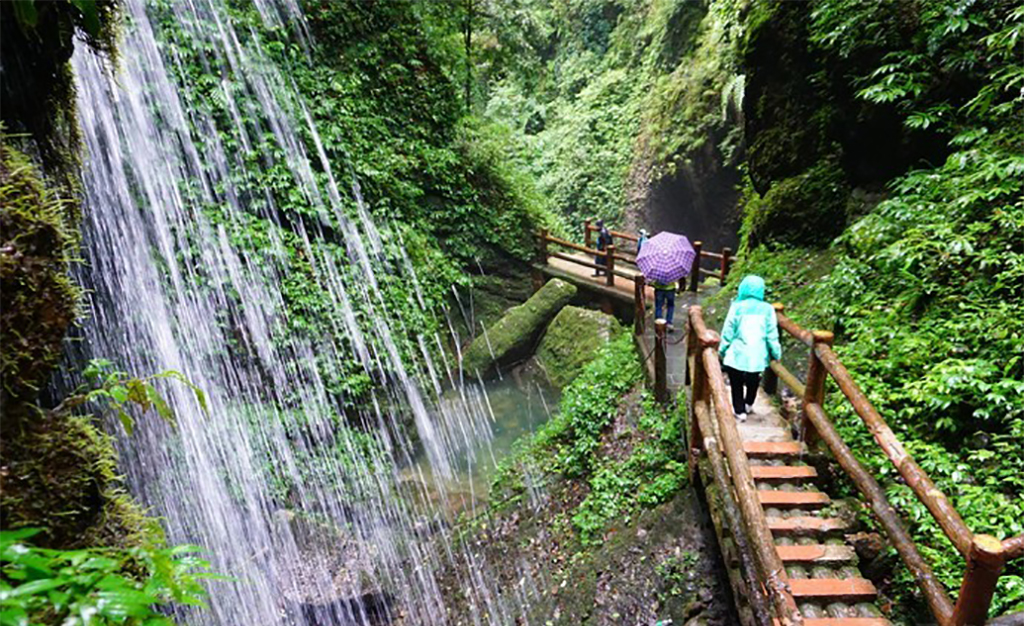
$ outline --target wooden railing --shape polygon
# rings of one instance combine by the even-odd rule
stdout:
[[[548,258],[553,257],[596,270],[605,272],[607,286],[614,286],[614,280],[616,276],[632,281],[636,274],[616,269],[616,261],[622,258],[616,254],[616,247],[612,245],[608,246],[606,250],[597,250],[550,235],[547,230],[542,230],[536,235],[537,245],[535,264],[546,265]],[[551,251],[550,246],[552,244],[566,249],[573,250],[587,254],[589,258],[582,258],[569,254]],[[597,263],[597,258],[604,258],[604,263]],[[594,263],[587,259],[593,257]]]
[[[718,253],[703,250],[703,243],[695,240],[692,244],[696,253],[693,266],[689,275],[688,287],[690,291],[696,292],[701,279],[705,276],[711,276],[719,279],[721,284],[725,284],[734,259],[732,250],[727,247]],[[590,220],[584,220],[584,240],[587,250],[594,250],[593,233],[601,231],[598,227],[592,224]],[[632,244],[633,250],[640,237],[636,234],[613,230],[608,230],[614,241],[619,239]],[[613,255],[615,259],[635,264],[636,253],[624,252],[621,247],[617,247],[617,252]],[[709,260],[717,263],[717,268],[713,270],[702,267],[702,262]]]
[[[785,315],[782,304],[775,304],[780,330],[807,345],[811,350],[804,384],[779,362],[773,361],[763,383],[767,392],[776,393],[779,380],[801,398],[801,411],[797,417],[796,432],[806,443],[823,442],[840,466],[865,498],[891,543],[914,578],[939,626],[981,625],[985,623],[999,577],[1007,561],[1024,556],[1024,535],[1001,541],[990,535],[972,533],[953,505],[901,444],[892,430],[853,379],[832,349],[833,335],[828,331],[807,331]],[[829,377],[833,379],[906,484],[926,507],[952,543],[965,558],[965,569],[959,595],[955,605],[921,554],[876,480],[858,461],[824,410],[823,405],[826,384]],[[704,328],[700,308],[694,306],[691,310],[691,338],[701,346],[711,345],[714,334]],[[722,414],[732,415],[726,403]]]
[[[701,306],[692,306],[689,310],[687,377],[691,387],[690,401],[691,419],[688,441],[691,479],[697,481],[697,461],[705,452],[716,492],[722,502],[723,520],[734,541],[752,618],[760,626],[799,626],[804,623],[787,583],[787,576],[758,496],[757,490],[735,421],[731,402],[718,357],[719,335],[706,327]]]

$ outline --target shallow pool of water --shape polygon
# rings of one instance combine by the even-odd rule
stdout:
[[[517,440],[536,431],[556,412],[560,395],[559,391],[537,380],[535,376],[507,375],[501,379],[485,382],[486,402],[490,416],[490,437],[477,438],[458,452],[452,465],[453,476],[439,480],[433,473],[425,454],[421,451],[407,472],[422,475],[427,482],[442,488],[452,502],[452,507],[458,511],[468,507],[474,507],[486,500],[489,484],[499,463],[509,454]]]

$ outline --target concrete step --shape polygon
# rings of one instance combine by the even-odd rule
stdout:
[[[822,492],[806,491],[794,491],[760,490],[758,494],[758,498],[763,507],[815,509],[827,506],[831,501],[828,495]]]
[[[825,578],[817,579],[797,579],[791,578],[787,581],[793,596],[798,602],[803,601],[830,602],[836,601],[849,602],[873,601],[877,595],[877,591],[871,581],[862,578],[836,579]]]
[[[806,447],[801,442],[791,441],[776,442],[754,441],[743,441],[743,448],[748,457],[760,458],[771,457],[800,456],[806,452]]]
[[[813,545],[802,545],[776,546],[777,552],[784,563],[793,564],[816,565],[820,564],[829,565],[841,565],[851,563],[855,560],[855,552],[850,546],[842,545],[832,545],[817,544]]]
[[[815,468],[811,466],[750,466],[755,481],[777,481],[784,482],[791,481],[793,482],[817,478],[818,474]]]
[[[801,516],[787,518],[769,517],[767,521],[770,531],[777,535],[788,536],[815,536],[840,534],[849,528],[848,523],[844,520],[836,518],[825,518],[809,516]]]

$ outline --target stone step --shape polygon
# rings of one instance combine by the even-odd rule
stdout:
[[[796,481],[817,478],[818,474],[815,468],[811,466],[773,466],[764,465],[760,466],[750,466],[755,481]]]
[[[791,441],[776,442],[754,441],[743,441],[743,448],[748,457],[762,458],[767,457],[792,456],[798,456],[806,453],[806,448],[801,442]]]
[[[836,579],[825,578],[817,579],[798,579],[790,578],[787,582],[793,596],[798,602],[802,600],[808,601],[825,602],[835,601],[852,602],[872,601],[876,598],[877,592],[871,581],[862,578]]]
[[[841,533],[849,528],[848,523],[842,519],[834,518],[825,518],[809,516],[801,516],[788,518],[770,517],[767,520],[770,531],[777,535],[792,536],[825,535]]]
[[[763,507],[782,507],[808,509],[820,508],[828,505],[831,501],[828,495],[822,492],[806,491],[793,491],[759,490],[757,496]]]
[[[875,617],[862,618],[804,618],[803,622],[805,626],[891,626],[891,624],[887,619]],[[776,618],[772,621],[777,625],[780,623]]]
[[[816,544],[814,545],[801,545],[775,546],[780,558],[785,564],[797,564],[814,565],[818,564],[837,565],[850,563],[855,560],[855,552],[850,546],[842,545],[832,545]]]

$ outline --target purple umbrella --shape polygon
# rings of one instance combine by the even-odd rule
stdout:
[[[669,232],[661,232],[645,242],[636,258],[636,263],[647,281],[665,284],[676,281],[689,274],[696,254],[687,237]]]

